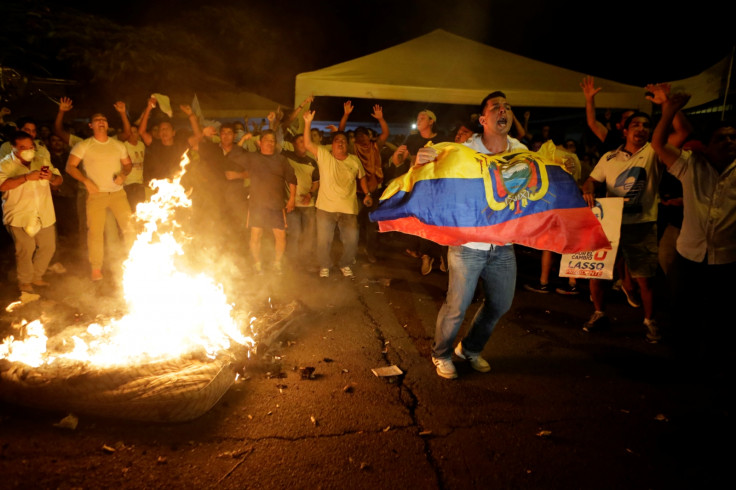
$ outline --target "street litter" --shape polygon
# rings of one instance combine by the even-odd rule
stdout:
[[[315,369],[314,367],[308,367],[300,367],[299,369],[301,377],[301,379],[315,379],[314,373]]]
[[[103,444],[102,448],[101,448],[103,452],[110,454],[114,453],[116,450],[112,447],[109,446],[105,444]]]
[[[77,429],[78,423],[78,418],[72,414],[69,414],[58,422],[53,424],[54,427],[73,430]]]
[[[403,373],[399,367],[395,365],[389,366],[371,369],[375,376],[382,377],[396,376],[403,374]]]
[[[541,430],[543,431],[539,431],[536,435],[539,437],[548,438],[546,437],[551,437],[552,433],[551,431],[547,430]]]

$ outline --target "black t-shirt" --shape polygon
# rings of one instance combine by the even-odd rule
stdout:
[[[418,150],[430,142],[435,143],[453,141],[439,131],[435,136],[428,138],[422,137],[421,134],[417,133],[412,134],[407,137],[404,143],[412,157],[416,156]],[[411,166],[411,159],[408,159],[393,170],[391,170],[384,180],[390,180],[395,177],[403,174],[407,172]]]
[[[160,140],[155,140],[146,149],[143,168],[144,176],[144,183],[148,184],[153,179],[171,179],[179,170],[182,157],[189,148],[188,140],[175,138],[173,145],[167,146],[163,144]]]
[[[284,205],[284,183],[296,185],[297,181],[294,170],[282,154],[265,155],[258,153],[246,153],[246,167],[251,181],[250,192],[250,205],[256,208],[267,209],[282,209]]]
[[[212,198],[217,199],[225,198],[225,194],[245,194],[245,187],[242,179],[228,180],[225,173],[227,171],[241,172],[246,170],[246,156],[248,152],[235,144],[226,155],[220,145],[209,141],[201,141],[198,146],[199,160],[193,162],[185,177],[185,187],[194,187],[196,193],[207,192]]]

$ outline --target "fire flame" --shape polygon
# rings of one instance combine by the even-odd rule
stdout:
[[[191,202],[180,183],[189,161],[186,155],[182,158],[181,171],[173,180],[156,180],[151,183],[155,191],[150,200],[138,205],[135,215],[143,226],[124,264],[123,287],[128,314],[103,325],[94,322],[81,334],[71,336],[65,352],[47,352],[47,335],[40,320],[22,324],[27,339],[20,341],[9,335],[0,346],[0,359],[24,363],[32,367],[53,363],[61,359],[80,362],[99,367],[109,367],[175,359],[193,353],[203,353],[212,358],[231,347],[233,342],[251,348],[254,343],[252,338],[243,334],[234,318],[232,306],[228,302],[222,286],[204,274],[191,275],[180,270],[176,259],[184,255],[182,242],[187,238],[173,216],[177,209],[191,207]]]

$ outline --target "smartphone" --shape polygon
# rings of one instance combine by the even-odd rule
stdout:
[[[49,166],[42,166],[41,169],[42,172],[48,172],[49,168]]]

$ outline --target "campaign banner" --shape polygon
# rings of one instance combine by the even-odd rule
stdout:
[[[561,258],[559,276],[564,277],[605,279],[613,280],[614,267],[620,236],[623,206],[623,198],[605,198],[597,199],[593,208],[593,214],[598,218],[607,237],[611,244],[611,249],[601,249],[593,251],[587,251],[568,254],[563,254]]]

